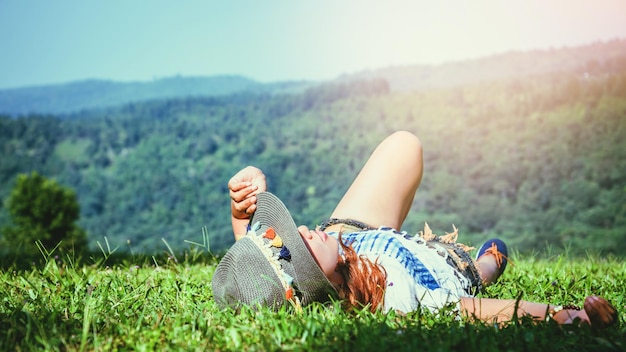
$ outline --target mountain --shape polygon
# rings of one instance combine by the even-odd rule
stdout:
[[[266,173],[270,189],[288,205],[296,223],[314,226],[327,218],[375,145],[391,132],[401,130],[413,131],[424,144],[425,176],[403,228],[412,231],[423,229],[425,221],[440,233],[457,225],[468,244],[480,243],[490,236],[504,238],[518,251],[529,251],[554,246],[578,252],[599,250],[623,256],[626,251],[626,118],[626,53],[623,40],[574,48],[537,51],[534,61],[529,53],[511,53],[484,59],[434,66],[420,71],[420,67],[362,73],[363,77],[341,77],[338,82],[262,85],[237,76],[214,82],[217,90],[204,89],[195,96],[137,101],[109,108],[81,111],[61,116],[3,116],[0,112],[0,201],[7,201],[17,175],[34,171],[76,191],[81,209],[80,225],[89,233],[90,247],[96,251],[105,240],[115,249],[151,252],[164,248],[162,238],[173,248],[185,248],[190,242],[210,244],[212,252],[227,248],[233,242],[227,182],[233,174],[246,165],[257,165]],[[194,79],[180,78],[142,84],[125,98],[140,99],[140,91],[163,84],[161,97],[181,90]],[[74,104],[105,95],[107,84],[93,84],[75,90]],[[5,208],[0,210],[0,234],[11,219]],[[415,78],[416,71],[425,73],[421,79]],[[118,89],[126,86],[107,82]],[[241,94],[260,90],[262,94]],[[227,86],[235,93],[225,94]],[[443,66],[452,73],[444,75]]]
[[[146,82],[117,82],[105,80],[87,80],[55,85],[50,85],[0,90],[0,113],[15,116],[35,113],[44,114],[62,114],[73,113],[83,110],[100,109],[122,105],[132,102],[139,102],[153,100],[200,96],[221,96],[241,92],[280,92],[299,91],[309,83],[304,82],[282,82],[265,84],[240,76],[183,77],[178,76]]]
[[[381,78],[387,80],[392,91],[404,92],[446,88],[497,80],[576,71],[582,74],[592,74],[601,67],[608,66],[613,66],[613,72],[619,72],[626,67],[626,39],[616,39],[605,42],[597,42],[586,45],[572,47],[554,48],[546,50],[518,51],[513,51],[476,59],[433,65],[412,65],[389,67],[342,76],[338,80],[345,81]]]
[[[432,65],[413,65],[389,67],[359,72],[338,77],[334,82],[358,81],[376,79],[383,79],[387,81],[391,90],[395,92],[406,92],[448,88],[490,81],[575,71],[581,74],[591,74],[599,68],[613,67],[614,72],[619,72],[626,64],[626,39],[617,39],[606,42],[597,42],[581,46],[528,51],[514,51],[476,59]],[[310,87],[324,82],[291,81],[263,84],[242,76],[226,75],[206,77],[189,77],[179,76],[144,82],[118,82],[103,80],[87,80],[55,85],[16,88],[0,90],[0,114],[15,116],[34,113],[43,114],[66,114],[86,110],[107,108],[134,102],[185,97],[220,96],[244,92],[283,93],[299,93]]]

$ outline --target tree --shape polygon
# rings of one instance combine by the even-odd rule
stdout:
[[[37,253],[36,241],[40,241],[48,251],[61,243],[60,249],[72,249],[76,252],[82,251],[86,245],[86,232],[75,223],[79,218],[80,210],[76,195],[73,190],[61,186],[55,181],[46,178],[33,171],[30,175],[24,174],[19,175],[8,199],[6,205],[12,224],[4,227],[2,231],[2,239],[3,247],[15,253],[23,253],[28,254]]]

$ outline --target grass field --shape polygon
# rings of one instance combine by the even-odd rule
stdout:
[[[0,350],[92,351],[129,350],[147,351],[160,350],[206,351],[221,350],[335,350],[368,351],[424,350],[433,351],[460,350],[465,351],[626,350],[626,330],[624,326],[626,307],[626,264],[620,258],[608,258],[598,255],[576,258],[563,254],[512,255],[512,262],[498,284],[489,288],[483,295],[487,297],[513,298],[562,304],[581,304],[587,294],[599,294],[611,300],[620,312],[620,326],[598,331],[588,327],[558,326],[553,323],[533,323],[524,318],[504,326],[456,320],[451,316],[416,312],[403,316],[396,314],[371,314],[367,310],[345,313],[335,305],[306,307],[301,314],[288,309],[278,312],[244,310],[240,314],[219,310],[212,300],[211,277],[218,259],[206,252],[191,250],[177,257],[171,252],[152,257],[135,256],[115,261],[115,254],[98,259],[77,260],[45,253],[43,261],[31,263],[30,269],[4,268],[0,274]]]

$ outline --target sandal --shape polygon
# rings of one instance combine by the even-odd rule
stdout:
[[[495,257],[496,263],[498,267],[498,274],[496,280],[501,276],[505,269],[507,265],[508,261],[508,252],[506,244],[502,240],[493,238],[487,241],[481,246],[476,256],[476,262],[481,257],[485,255],[491,255]]]
[[[584,310],[589,320],[580,317],[578,313],[571,315],[570,310],[581,311],[580,307],[573,306],[569,305],[565,306],[558,306],[550,309],[546,317],[546,321],[553,320],[560,324],[569,324],[574,323],[578,318],[582,324],[591,324],[592,327],[597,328],[605,328],[614,325],[618,320],[618,314],[616,308],[605,299],[598,296],[589,296],[585,299],[584,306]],[[556,314],[562,311],[567,312],[567,320],[556,319]]]

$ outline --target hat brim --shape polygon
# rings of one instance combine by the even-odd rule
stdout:
[[[323,302],[329,300],[329,295],[336,295],[336,290],[319,266],[310,252],[306,244],[300,235],[297,227],[290,213],[285,205],[280,199],[270,192],[262,192],[257,195],[257,209],[251,219],[251,224],[260,223],[262,232],[271,227],[280,235],[285,245],[291,253],[291,259],[288,264],[284,266],[286,272],[294,278],[294,285],[303,305],[313,302]]]

